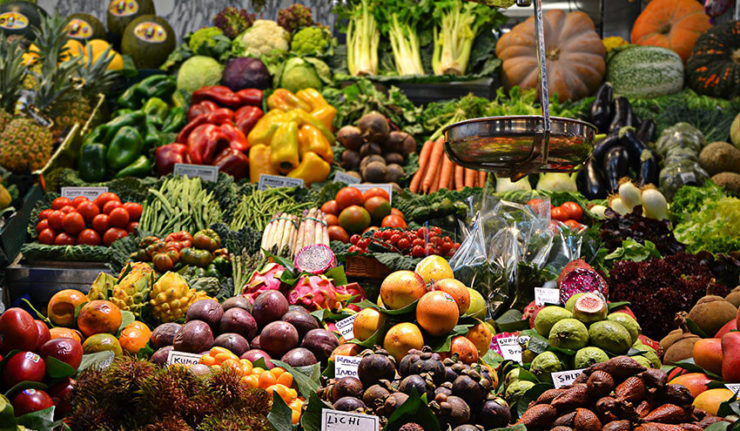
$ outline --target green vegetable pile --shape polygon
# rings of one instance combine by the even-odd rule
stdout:
[[[230,226],[232,230],[239,230],[245,227],[250,227],[260,232],[262,232],[272,216],[279,211],[299,216],[302,210],[314,204],[313,202],[307,202],[299,203],[289,193],[282,189],[278,188],[273,188],[262,191],[255,189],[252,193],[243,195],[241,200],[234,211],[234,216],[231,222]]]
[[[160,235],[181,231],[195,232],[205,229],[222,220],[222,213],[219,205],[213,193],[205,189],[200,178],[176,177],[166,179],[159,189],[149,189],[149,197],[144,206],[139,226],[140,230]]]

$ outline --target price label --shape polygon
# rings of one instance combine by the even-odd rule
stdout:
[[[570,385],[580,376],[584,369],[577,369],[573,370],[551,373],[553,383],[556,389],[565,386]]]
[[[362,181],[360,179],[351,175],[347,174],[343,172],[337,171],[335,174],[333,182],[340,182],[348,184],[358,184]]]
[[[353,356],[349,356],[335,355],[335,378],[346,377],[344,376],[355,377],[359,377],[357,372],[359,364],[362,359],[361,357]]]
[[[535,290],[535,302],[537,306],[543,306],[546,304],[560,304],[559,289],[543,288],[536,287]]]
[[[178,351],[169,351],[166,363],[168,366],[173,364],[188,365],[193,365],[198,364],[200,359],[202,355],[198,354],[182,352]]]
[[[92,201],[98,197],[102,194],[108,192],[108,187],[61,187],[61,196],[71,199],[81,196],[85,197]]]
[[[261,174],[259,178],[258,186],[258,190],[265,190],[270,188],[291,187],[303,187],[304,183],[303,179],[280,176]]]
[[[730,390],[734,393],[736,394],[740,393],[740,384],[736,383],[735,384],[731,384],[727,383],[729,384],[725,384],[726,388]]]
[[[526,336],[512,336],[508,337],[503,337],[496,340],[501,351],[501,356],[506,360],[511,360],[522,364],[522,350],[521,345],[527,342],[530,337]]]
[[[354,338],[353,331],[353,323],[357,315],[355,314],[351,316],[337,322],[336,321],[336,326],[342,336],[343,336],[345,340],[349,340]]]
[[[321,431],[380,431],[379,416],[360,414],[328,409],[323,409],[321,419]]]
[[[374,188],[380,188],[384,190],[388,193],[389,197],[389,203],[393,204],[392,203],[392,198],[393,188],[391,184],[387,183],[382,183],[378,184],[353,184],[349,186],[359,189],[363,193],[369,189]]]
[[[683,182],[684,184],[696,182],[696,177],[694,173],[692,172],[684,172],[679,174],[679,176]]]
[[[176,163],[174,167],[174,175],[187,176],[191,178],[199,177],[204,181],[217,182],[218,178],[218,166],[200,165],[190,164]]]

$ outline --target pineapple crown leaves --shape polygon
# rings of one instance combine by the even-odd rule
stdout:
[[[23,63],[23,49],[21,45],[21,39],[9,40],[0,32],[0,108],[10,113],[14,112],[16,103],[19,97],[19,91],[26,76],[27,69]]]
[[[35,35],[35,43],[39,51],[39,59],[42,63],[44,69],[54,66],[67,54],[68,49],[65,44],[69,38],[66,29],[67,20],[56,11],[54,14],[43,18],[39,28],[32,28]]]
[[[101,54],[95,57],[91,45],[85,46],[85,55],[80,55],[77,60],[80,66],[77,70],[78,77],[80,77],[83,94],[87,97],[91,97],[104,92],[113,85],[114,81],[121,75],[120,71],[112,70],[107,69],[115,57],[110,46],[104,50]]]

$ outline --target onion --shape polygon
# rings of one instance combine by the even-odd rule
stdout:
[[[644,187],[641,194],[644,216],[648,218],[659,220],[663,220],[668,218],[668,205],[664,195],[653,186],[649,185]]]
[[[618,194],[621,201],[630,212],[632,211],[634,207],[641,204],[641,192],[639,188],[627,178],[625,178],[620,181],[620,184],[618,190]]]
[[[592,214],[599,219],[604,219],[606,218],[605,213],[606,207],[603,205],[594,205],[589,209]]]
[[[620,215],[627,215],[630,211],[618,196],[613,196],[609,198],[609,207],[614,211]]]

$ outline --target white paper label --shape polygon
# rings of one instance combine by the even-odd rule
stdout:
[[[389,203],[393,204],[392,203],[392,198],[393,188],[391,184],[387,183],[381,183],[377,184],[353,184],[349,186],[356,188],[364,193],[366,191],[372,188],[380,188],[384,190],[388,193],[389,197]]]
[[[694,173],[692,172],[684,172],[679,174],[679,176],[684,183],[689,183],[696,182],[696,177]]]
[[[321,431],[379,431],[379,417],[374,415],[368,415],[341,411],[328,409],[323,409],[321,419]]]
[[[340,182],[348,184],[358,184],[362,181],[360,179],[346,173],[338,171],[335,174],[333,182]]]
[[[190,178],[199,177],[204,181],[217,182],[218,178],[218,166],[202,165],[190,164],[176,163],[174,167],[174,175],[187,176]]]
[[[534,293],[535,297],[535,302],[537,306],[543,306],[546,304],[560,304],[559,289],[543,288],[536,288]]]
[[[357,315],[355,314],[351,316],[336,322],[336,326],[342,336],[345,340],[349,340],[354,338],[353,331],[353,323]]]
[[[265,190],[270,188],[291,187],[303,187],[304,183],[303,179],[297,178],[289,178],[289,177],[261,174],[259,178],[258,186],[258,190]]]
[[[200,359],[202,355],[198,354],[176,351],[169,351],[166,363],[168,366],[173,364],[188,365],[193,365],[198,364]]]
[[[108,192],[108,187],[61,187],[61,196],[71,199],[81,196],[85,197],[92,201],[98,197],[102,194]]]
[[[497,342],[501,351],[502,357],[506,360],[511,360],[522,364],[522,349],[520,343],[525,343],[529,340],[529,336],[511,336],[497,339]]]
[[[346,376],[353,377],[358,377],[358,372],[357,372],[359,364],[362,359],[361,357],[353,356],[348,356],[336,355],[335,358],[335,378],[346,377]]]
[[[736,394],[740,393],[740,384],[738,383],[733,383],[735,384],[727,383],[729,384],[725,384],[726,388],[730,390],[734,393]]]
[[[584,369],[578,369],[574,370],[565,371],[561,372],[551,373],[553,383],[556,389],[564,386],[571,385],[578,377],[582,373]]]

